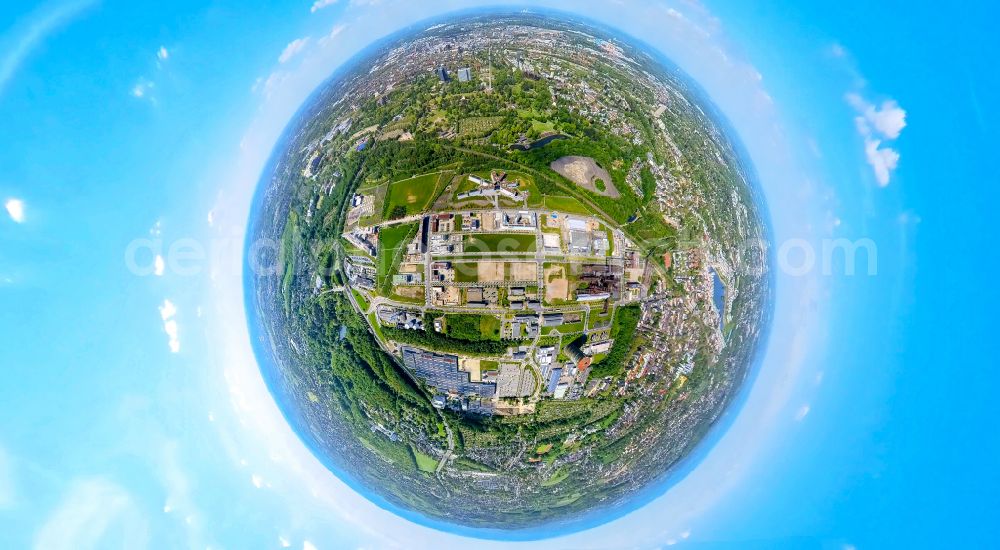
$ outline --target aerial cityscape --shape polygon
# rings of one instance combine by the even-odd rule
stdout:
[[[318,90],[287,130],[258,191],[248,235],[248,313],[261,330],[255,347],[275,367],[264,376],[298,432],[330,467],[394,504],[432,518],[467,526],[512,529],[568,520],[600,508],[617,506],[663,477],[696,446],[744,382],[769,318],[768,226],[752,178],[719,117],[682,74],[626,40],[580,22],[526,14],[457,18],[391,39],[360,56]]]
[[[92,0],[4,2],[0,27],[0,291],[4,381],[0,389],[0,549],[210,549],[600,550],[993,547],[1000,536],[997,413],[988,285],[996,175],[993,98],[1000,97],[993,24],[999,3],[972,2],[949,11],[931,3],[636,0],[310,0],[114,3]]]

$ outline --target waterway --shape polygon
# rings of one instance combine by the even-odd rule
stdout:
[[[540,147],[541,147],[557,139],[565,139],[569,137],[558,133],[543,137],[527,145],[519,144],[515,144],[510,146],[511,149],[526,151]]]
[[[710,269],[713,279],[713,301],[719,314],[719,327],[721,331],[724,325],[725,303],[725,286],[718,274],[714,269]]]

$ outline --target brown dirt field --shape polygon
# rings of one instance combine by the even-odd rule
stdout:
[[[530,281],[536,279],[536,274],[537,264],[534,262],[511,262],[511,280],[516,281]]]
[[[490,261],[479,261],[477,267],[478,281],[483,283],[494,282],[502,282],[504,279],[504,262]]]
[[[449,305],[456,305],[460,303],[461,299],[461,290],[457,287],[447,287],[442,298],[444,304]]]
[[[411,298],[415,299],[423,297],[425,290],[423,286],[395,286],[393,292],[406,298]]]
[[[481,375],[480,360],[475,358],[463,358],[461,369],[470,373],[470,382],[481,382],[482,380]]]
[[[544,272],[545,294],[545,300],[550,303],[556,300],[567,300],[569,293],[569,284],[566,278],[565,267],[560,265],[547,267]]]

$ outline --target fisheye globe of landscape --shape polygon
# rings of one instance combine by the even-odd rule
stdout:
[[[491,13],[449,18],[389,37],[358,55],[317,90],[292,121],[277,145],[256,192],[247,237],[245,282],[249,329],[264,378],[293,429],[327,467],[352,487],[382,506],[423,523],[508,531],[578,525],[584,518],[611,517],[651,487],[664,487],[669,471],[701,441],[746,380],[769,319],[770,299],[766,214],[744,155],[713,108],[679,71],[629,40],[567,16]]]

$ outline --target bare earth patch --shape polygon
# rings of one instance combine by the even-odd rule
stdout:
[[[516,281],[533,281],[536,277],[537,264],[534,262],[513,262],[510,264],[511,268],[511,280]]]
[[[423,286],[396,286],[393,290],[396,294],[405,298],[416,299],[425,297],[423,296],[425,291]]]
[[[461,370],[465,371],[469,373],[471,382],[482,382],[480,360],[476,358],[463,358],[461,361]]]
[[[550,168],[580,186],[594,193],[614,198],[619,198],[620,194],[614,185],[608,172],[599,166],[593,158],[578,156],[566,156],[551,162]],[[599,190],[595,181],[599,179],[603,182],[605,189]]]
[[[568,294],[569,286],[564,267],[560,265],[547,267],[544,272],[545,292],[545,300],[550,303],[560,300],[568,300]]]
[[[478,281],[483,283],[494,282],[502,282],[504,279],[504,262],[490,261],[479,261],[477,267]]]

